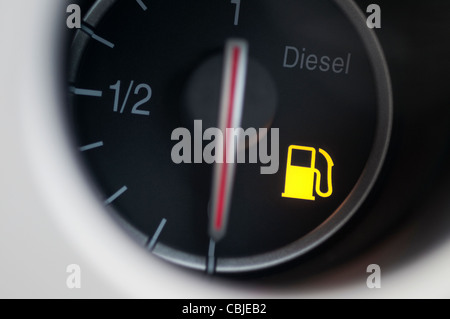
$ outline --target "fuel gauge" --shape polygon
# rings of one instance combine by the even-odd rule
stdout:
[[[209,273],[241,273],[266,269],[288,262],[313,250],[332,236],[355,214],[370,191],[382,167],[390,137],[392,106],[388,70],[375,35],[367,26],[364,16],[352,1],[334,0],[135,0],[97,0],[86,15],[73,40],[68,67],[69,107],[67,112],[76,145],[87,174],[106,209],[148,251],[170,262]]]

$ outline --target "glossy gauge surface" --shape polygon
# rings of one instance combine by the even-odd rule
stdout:
[[[349,1],[314,0],[170,1],[162,0],[110,1],[102,0],[94,4],[73,41],[68,75],[70,103],[69,116],[76,143],[88,177],[92,181],[108,211],[124,225],[147,250],[172,262],[211,273],[232,273],[263,269],[280,264],[309,252],[330,237],[354,214],[369,192],[381,167],[389,140],[391,116],[390,85],[382,53],[373,34],[359,10]],[[242,128],[269,129],[265,140],[261,135],[256,143],[250,138],[244,151],[247,161],[236,165],[230,199],[226,233],[219,241],[212,240],[209,232],[214,164],[197,157],[212,141],[203,138],[204,130],[217,126],[224,68],[225,44],[231,39],[241,39],[248,45],[242,121]],[[191,150],[190,162],[175,163],[173,154],[179,142],[172,133],[180,127],[190,132]],[[266,158],[259,153],[256,163],[249,163],[250,153],[256,148],[260,153],[267,142]],[[263,167],[271,168],[270,174],[261,174]]]

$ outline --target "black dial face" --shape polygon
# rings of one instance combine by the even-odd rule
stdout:
[[[389,82],[381,52],[362,15],[350,1],[312,0],[136,0],[96,1],[73,40],[69,70],[70,120],[83,162],[105,205],[148,250],[167,260],[211,273],[228,273],[262,269],[288,261],[313,249],[333,234],[355,213],[369,191],[381,167],[389,138],[390,110]],[[242,128],[241,138],[233,146],[222,128]],[[228,159],[224,154],[236,154]]]

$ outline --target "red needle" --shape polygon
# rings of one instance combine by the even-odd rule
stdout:
[[[222,151],[222,163],[215,163],[213,182],[213,191],[212,216],[210,226],[210,235],[216,242],[224,236],[227,224],[231,199],[231,194],[234,181],[235,161],[234,161],[237,150],[237,146],[233,139],[235,135],[232,130],[227,130],[241,127],[242,116],[246,78],[248,59],[248,46],[247,41],[232,39],[227,41],[225,48],[225,56],[223,74],[219,115],[219,128],[225,137]],[[227,159],[232,161],[228,164]]]

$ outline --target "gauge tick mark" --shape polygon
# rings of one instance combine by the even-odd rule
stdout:
[[[214,240],[212,239],[211,238],[209,245],[207,263],[207,268],[206,270],[208,275],[210,275],[214,273],[215,269],[215,248],[216,244]]]
[[[101,147],[104,145],[103,141],[100,141],[98,142],[83,146],[79,148],[80,152],[84,152],[89,150]]]
[[[137,2],[141,7],[145,12],[148,8],[147,7],[142,0],[136,0]]]
[[[103,92],[98,90],[82,89],[74,87],[69,87],[69,91],[74,94],[77,95],[87,96],[96,97],[102,97]]]
[[[113,202],[125,192],[129,189],[125,186],[122,187],[122,188],[115,193],[104,202],[105,206],[106,206],[112,203]]]
[[[167,219],[163,218],[160,223],[156,231],[153,236],[150,240],[148,245],[147,246],[148,250],[153,251],[153,250],[160,235],[167,221]]]

